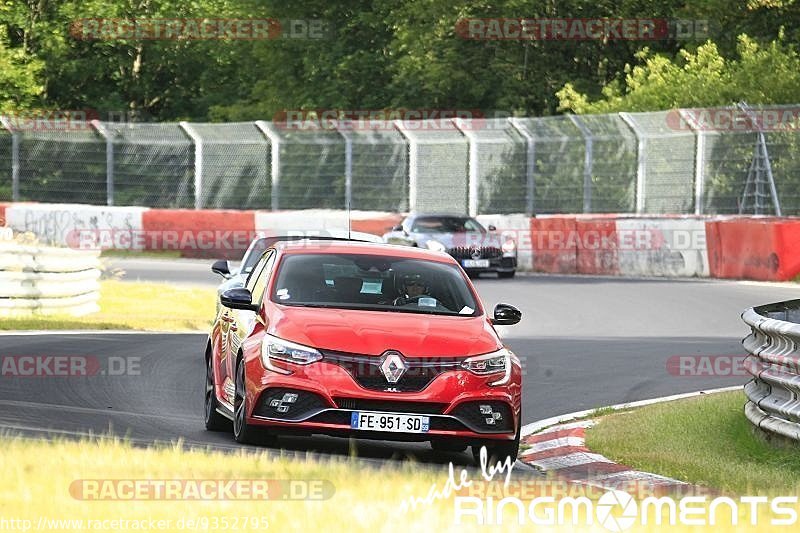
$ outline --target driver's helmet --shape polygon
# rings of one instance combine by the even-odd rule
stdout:
[[[400,288],[405,291],[409,286],[413,286],[415,285],[420,287],[424,290],[422,291],[427,293],[428,289],[427,283],[422,275],[418,273],[408,273],[400,275]]]

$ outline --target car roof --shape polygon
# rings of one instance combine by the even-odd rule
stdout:
[[[273,244],[273,248],[282,253],[287,254],[311,253],[322,254],[356,254],[397,257],[425,260],[448,263],[457,263],[449,254],[414,247],[356,241],[340,241],[307,239],[302,241],[284,241]]]

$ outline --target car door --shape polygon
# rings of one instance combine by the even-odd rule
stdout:
[[[235,370],[236,356],[243,340],[252,330],[256,317],[256,313],[252,311],[234,310],[223,306],[220,312],[220,330],[222,350],[222,359],[220,367],[223,377],[225,397],[229,402],[233,402],[235,377]],[[245,283],[245,287],[253,293],[253,303],[261,303],[259,289],[262,294],[268,278],[267,271],[275,256],[274,250],[268,250],[261,258],[253,268]]]
[[[257,313],[253,311],[241,310],[231,310],[230,317],[229,346],[228,371],[232,381],[234,381],[236,356],[243,342],[250,334],[255,326],[257,318]],[[277,253],[273,250],[268,250],[262,257],[253,269],[245,285],[252,295],[252,302],[260,307],[263,302],[265,290],[270,277]]]

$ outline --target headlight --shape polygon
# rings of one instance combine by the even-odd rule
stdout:
[[[305,365],[321,360],[324,357],[316,349],[295,343],[267,334],[263,337],[262,344],[261,357],[265,368],[281,373],[287,373],[287,370],[275,367],[270,360],[277,360],[296,364]]]
[[[444,252],[446,251],[446,247],[440,242],[435,240],[431,240],[427,241],[426,245],[429,250],[440,252]]]
[[[503,385],[509,382],[511,371],[512,353],[508,350],[504,348],[503,349],[487,354],[467,358],[463,361],[461,367],[479,376],[484,376],[498,374],[500,379],[489,383],[490,386]]]
[[[513,253],[516,249],[516,244],[514,240],[512,239],[507,239],[502,245],[502,251],[506,253]]]

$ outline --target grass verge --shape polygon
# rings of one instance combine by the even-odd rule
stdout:
[[[743,409],[746,399],[742,391],[734,391],[652,405],[602,418],[600,423],[587,431],[587,445],[591,450],[634,468],[737,494],[765,493],[800,494],[800,446],[792,449],[769,442],[746,420]]]
[[[411,463],[399,468],[367,468],[346,459],[326,461],[300,460],[261,453],[228,454],[199,450],[185,450],[178,447],[138,448],[120,440],[46,441],[0,436],[0,447],[3,451],[4,481],[0,490],[0,516],[6,519],[30,520],[35,527],[43,519],[50,530],[85,530],[118,531],[142,529],[117,521],[134,520],[164,521],[161,528],[152,523],[143,530],[256,531],[374,531],[377,524],[385,531],[448,530],[452,523],[452,499],[440,500],[405,513],[398,512],[399,504],[411,496],[425,496],[433,484],[444,485],[446,472],[421,470]],[[288,500],[270,484],[265,498],[244,499],[153,499],[152,492],[139,499],[129,499],[134,493],[118,482],[105,480],[237,480],[245,486],[255,480],[293,480],[295,496],[304,496],[303,487],[309,487],[327,499]],[[79,499],[96,495],[116,496],[122,499]],[[326,489],[317,491],[320,481],[333,483]],[[187,527],[190,520],[199,526],[181,528],[179,520]]]
[[[152,331],[185,331],[208,330],[214,317],[216,292],[211,288],[179,286],[159,283],[133,282],[122,282],[114,280],[100,281],[100,312],[81,317],[59,316],[37,316],[22,318],[9,318],[0,320],[0,330],[126,329]]]

